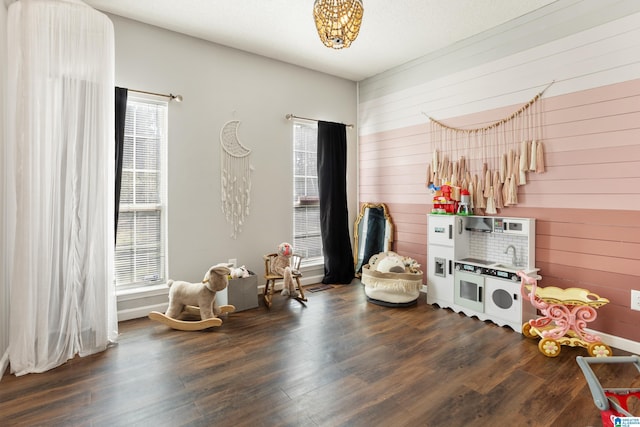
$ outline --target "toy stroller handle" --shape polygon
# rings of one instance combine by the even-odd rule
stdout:
[[[598,409],[602,411],[609,409],[609,402],[602,387],[590,366],[590,364],[597,363],[633,363],[640,373],[640,356],[636,355],[630,356],[621,356],[599,357],[587,357],[577,356],[576,360],[584,374],[591,392],[594,402]]]

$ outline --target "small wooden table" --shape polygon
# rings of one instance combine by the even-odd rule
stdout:
[[[523,297],[530,300],[531,304],[543,314],[538,319],[532,319],[523,325],[522,332],[526,337],[532,338],[541,337],[538,347],[541,353],[548,357],[555,357],[559,355],[562,345],[567,345],[573,347],[580,346],[586,348],[591,357],[605,357],[613,355],[610,347],[602,342],[599,336],[588,333],[585,329],[586,325],[597,318],[597,308],[609,303],[609,300],[582,288],[571,288],[563,289],[551,286],[542,288],[537,287],[537,280],[519,272],[518,274],[521,278],[521,292]]]

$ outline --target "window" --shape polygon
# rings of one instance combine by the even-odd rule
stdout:
[[[131,287],[164,282],[166,266],[165,244],[166,228],[166,157],[167,103],[130,97],[127,103],[121,193],[115,252],[116,285],[120,287]]]
[[[293,244],[295,252],[304,256],[303,264],[319,264],[323,263],[318,186],[317,167],[317,124],[294,122],[293,129],[293,155],[294,159],[293,174],[294,178],[293,199],[294,203],[293,210],[293,221],[294,225],[293,236]]]

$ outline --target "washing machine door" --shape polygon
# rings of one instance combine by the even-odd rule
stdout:
[[[491,317],[505,321],[519,323],[521,318],[522,309],[520,292],[519,283],[500,279],[490,278],[485,279],[485,292],[486,296],[485,307],[485,313]]]

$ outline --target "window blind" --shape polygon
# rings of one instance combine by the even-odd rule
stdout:
[[[317,167],[317,124],[294,122],[293,129],[294,133],[293,154],[294,158],[293,183],[293,198],[294,202],[293,211],[294,228],[293,233],[293,241],[294,251],[304,256],[303,264],[313,264],[322,263],[322,240],[320,230],[320,218]]]
[[[115,254],[116,286],[137,286],[157,283],[165,281],[165,247],[164,247],[166,200],[164,180],[166,172],[163,168],[163,157],[166,145],[167,103],[131,98],[127,101],[121,194]]]

